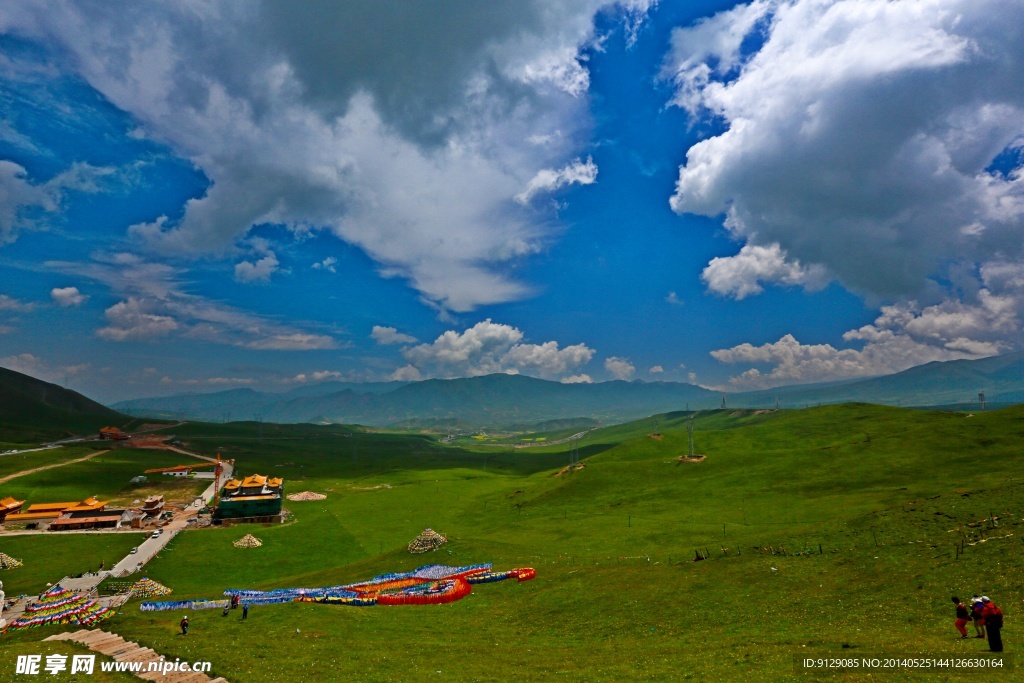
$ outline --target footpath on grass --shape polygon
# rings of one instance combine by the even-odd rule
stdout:
[[[0,478],[0,485],[13,479],[25,476],[46,470],[57,468],[85,461],[98,456],[109,452],[109,450],[101,450],[80,458],[61,462],[26,470],[20,471],[2,478]]]
[[[155,536],[148,536],[136,549],[135,553],[130,553],[118,562],[110,569],[76,578],[65,577],[57,583],[68,590],[87,594],[94,590],[104,580],[109,577],[122,578],[139,571],[162,550],[179,532],[187,527],[189,521],[196,516],[201,509],[211,501],[216,493],[216,482],[212,482],[199,497],[185,508],[184,512],[162,528],[162,533]],[[32,598],[27,598],[18,602],[5,612],[9,621],[17,618],[23,613]],[[222,479],[226,481],[231,478],[233,471],[231,463],[222,461],[223,473]],[[176,448],[176,452],[206,460],[214,460],[207,457]],[[109,451],[100,451],[85,458],[68,462],[78,462]],[[16,532],[46,534],[54,532],[42,531]],[[100,598],[101,602],[108,602],[114,598]],[[119,530],[109,530],[114,533],[126,533]]]

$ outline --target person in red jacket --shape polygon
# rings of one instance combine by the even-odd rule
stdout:
[[[973,596],[971,603],[971,615],[973,620],[976,633],[976,638],[985,638],[986,636],[984,619],[982,615],[984,604],[979,596]]]
[[[986,596],[982,596],[982,602],[984,606],[982,613],[985,623],[989,645],[992,652],[1003,652],[1003,647],[1001,636],[1001,630],[1003,623],[1003,616],[1002,611]]]
[[[961,635],[961,639],[967,639],[968,635],[965,626],[970,620],[970,613],[966,605],[956,596],[952,596],[952,600],[956,607],[956,617],[955,626]]]

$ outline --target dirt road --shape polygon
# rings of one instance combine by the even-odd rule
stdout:
[[[0,479],[0,485],[13,479],[43,471],[85,461],[98,456],[109,452],[109,450],[102,450],[93,453],[84,457],[44,466],[18,472]]]

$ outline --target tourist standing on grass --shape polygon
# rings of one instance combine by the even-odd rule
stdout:
[[[980,597],[976,595],[972,598],[971,613],[976,633],[976,638],[985,638],[986,636],[984,619],[982,614],[984,606]]]
[[[244,603],[243,606],[242,616],[242,620],[246,620],[247,618],[249,608],[248,603]]]
[[[955,626],[961,635],[961,639],[967,639],[968,635],[965,626],[970,620],[970,613],[966,605],[956,596],[952,596],[952,600],[956,607],[956,617]]]
[[[1003,623],[1003,616],[1002,612],[987,596],[983,596],[982,601],[984,605],[983,616],[989,644],[991,652],[1003,652],[1003,647],[1001,636],[1001,630]]]
[[[182,618],[180,625],[182,635],[187,635],[188,629],[189,624],[187,615]]]

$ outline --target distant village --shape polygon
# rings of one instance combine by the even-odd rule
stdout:
[[[147,475],[211,479],[211,486],[205,496],[199,496],[188,505],[167,504],[163,495],[151,495],[129,507],[110,507],[111,500],[101,500],[94,495],[81,501],[37,502],[26,505],[27,501],[8,496],[0,499],[0,523],[6,531],[15,528],[56,532],[103,529],[119,529],[134,530],[163,527],[180,514],[190,517],[189,523],[196,523],[195,512],[209,513],[211,524],[242,523],[248,522],[269,523],[282,521],[283,478],[254,474],[241,479],[229,478],[220,485],[225,466],[232,467],[234,461],[222,462],[218,456],[217,461],[150,469],[130,481],[134,484],[145,484],[148,480]],[[116,427],[105,427],[99,430],[99,439],[106,441],[131,441],[133,436]],[[214,472],[201,472],[212,468]]]

